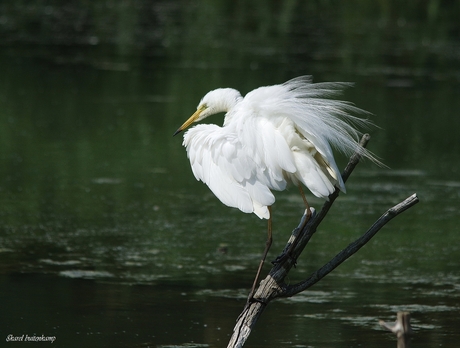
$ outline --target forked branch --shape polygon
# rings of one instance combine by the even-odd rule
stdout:
[[[306,215],[304,214],[298,227],[294,229],[290,238],[282,254],[265,279],[261,281],[252,301],[247,304],[238,318],[231,338],[228,347],[242,347],[248,338],[253,327],[269,302],[273,299],[292,296],[307,289],[319,281],[355,253],[371,239],[386,223],[418,202],[418,196],[414,194],[388,210],[359,238],[303,281],[293,285],[287,285],[284,281],[290,270],[295,264],[297,259],[315,232],[318,226],[327,214],[330,208],[340,193],[337,188],[329,197],[318,214],[313,208],[311,218],[305,223]],[[352,157],[341,176],[345,182],[361,159],[359,148]],[[365,134],[361,140],[360,145],[365,148],[371,136]]]
[[[415,193],[398,204],[386,211],[363,235],[353,242],[348,245],[345,249],[340,252],[332,259],[311,275],[305,280],[297,284],[291,285],[284,287],[283,292],[277,296],[280,297],[290,297],[309,288],[323,278],[355,253],[369,241],[386,223],[418,202],[418,198]]]

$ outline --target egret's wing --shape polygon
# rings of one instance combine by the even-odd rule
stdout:
[[[289,118],[294,124],[295,130],[312,143],[324,161],[328,171],[337,181],[338,186],[345,191],[345,187],[335,161],[331,146],[348,155],[358,150],[364,156],[378,163],[370,152],[359,146],[357,141],[359,134],[355,126],[367,126],[370,122],[351,115],[353,113],[363,113],[363,111],[346,102],[330,98],[351,84],[344,83],[311,83],[310,77],[299,77],[280,85],[259,88],[251,92],[244,98],[244,102],[257,106],[258,113],[270,116],[275,125],[277,118],[281,123],[283,119]]]
[[[211,190],[225,205],[237,208],[246,213],[254,213],[261,218],[269,218],[269,212],[267,207],[273,204],[275,200],[268,183],[257,164],[247,151],[243,147],[237,136],[226,128],[210,124],[200,124],[187,131],[184,136],[184,145],[191,163],[192,170],[196,178],[206,183]]]
[[[294,150],[293,152],[298,171],[293,176],[298,180],[308,187],[309,190],[317,197],[327,198],[335,190],[334,185],[336,184],[340,184],[336,177],[335,172],[331,173],[333,169],[325,170],[324,160],[314,155],[308,151],[300,151]]]
[[[241,108],[235,111],[240,113],[239,121],[234,124],[236,133],[244,146],[251,159],[256,162],[258,170],[258,180],[262,181],[272,189],[280,191],[285,189],[286,183],[284,172],[292,173],[296,171],[294,159],[291,151],[282,133],[276,127],[271,120],[262,113],[249,109],[244,108],[244,112]]]
[[[346,192],[345,184],[344,183],[340,172],[334,158],[333,152],[329,143],[324,137],[317,137],[310,133],[306,131],[304,127],[298,126],[298,131],[309,141],[310,141],[321,156],[321,157],[316,156],[316,161],[321,162],[326,169],[330,176],[337,182],[337,186],[342,190],[340,191]],[[334,189],[330,190],[328,195],[333,192]]]
[[[351,103],[331,98],[340,94],[342,90],[353,85],[349,83],[337,82],[317,83],[313,84],[310,77],[301,77],[290,80],[281,85],[284,91],[283,103],[279,103],[285,106],[292,105],[286,108],[291,117],[298,127],[304,132],[309,134],[312,142],[317,143],[320,151],[324,151],[325,155],[328,151],[332,154],[331,148],[325,145],[329,144],[346,155],[350,155],[358,150],[363,156],[378,162],[370,152],[359,146],[358,141],[360,133],[357,128],[365,128],[373,124],[368,120],[353,116],[353,114],[369,114],[369,113],[352,105]]]

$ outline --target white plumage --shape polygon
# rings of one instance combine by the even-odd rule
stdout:
[[[341,191],[345,191],[345,187],[333,155],[332,147],[348,155],[357,150],[364,156],[376,161],[371,153],[359,146],[357,139],[359,134],[354,125],[367,125],[368,121],[349,115],[363,111],[348,103],[330,98],[349,84],[343,83],[311,83],[310,77],[299,77],[282,84],[258,88],[250,92],[243,98],[239,92],[231,88],[216,89],[206,94],[200,102],[196,111],[174,134],[178,133],[193,123],[220,112],[226,112],[223,127],[212,124],[200,124],[185,132],[183,144],[186,148],[193,172],[196,178],[206,183],[211,190],[225,205],[237,208],[246,213],[254,213],[261,218],[270,219],[269,208],[276,200],[271,190],[279,191],[284,190],[289,182],[305,185],[315,196],[327,199],[337,186]]]

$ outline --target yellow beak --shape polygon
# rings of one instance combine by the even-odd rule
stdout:
[[[190,118],[185,121],[183,125],[179,127],[173,135],[174,136],[184,130],[197,120],[202,112],[205,108],[202,107],[198,109],[197,110]]]

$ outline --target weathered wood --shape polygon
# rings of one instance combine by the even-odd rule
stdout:
[[[377,220],[366,233],[339,253],[330,261],[316,271],[305,280],[297,284],[287,285],[284,280],[300,255],[315,232],[318,226],[324,218],[335,200],[340,193],[337,188],[329,197],[318,214],[312,207],[312,214],[307,223],[305,213],[298,226],[294,229],[282,255],[280,255],[266,278],[262,280],[254,295],[253,300],[247,303],[237,320],[232,336],[227,347],[242,347],[249,336],[253,327],[269,302],[273,299],[292,296],[310,287],[320,280],[361,248],[389,221],[418,202],[416,193],[390,209]],[[342,175],[345,182],[361,159],[360,152],[359,148],[351,158]],[[365,148],[370,138],[366,133],[359,144]]]
[[[390,331],[396,334],[397,338],[397,348],[410,348],[410,337],[412,330],[410,323],[410,312],[397,312],[397,321],[393,324],[389,324],[381,320],[379,322],[380,325]]]

